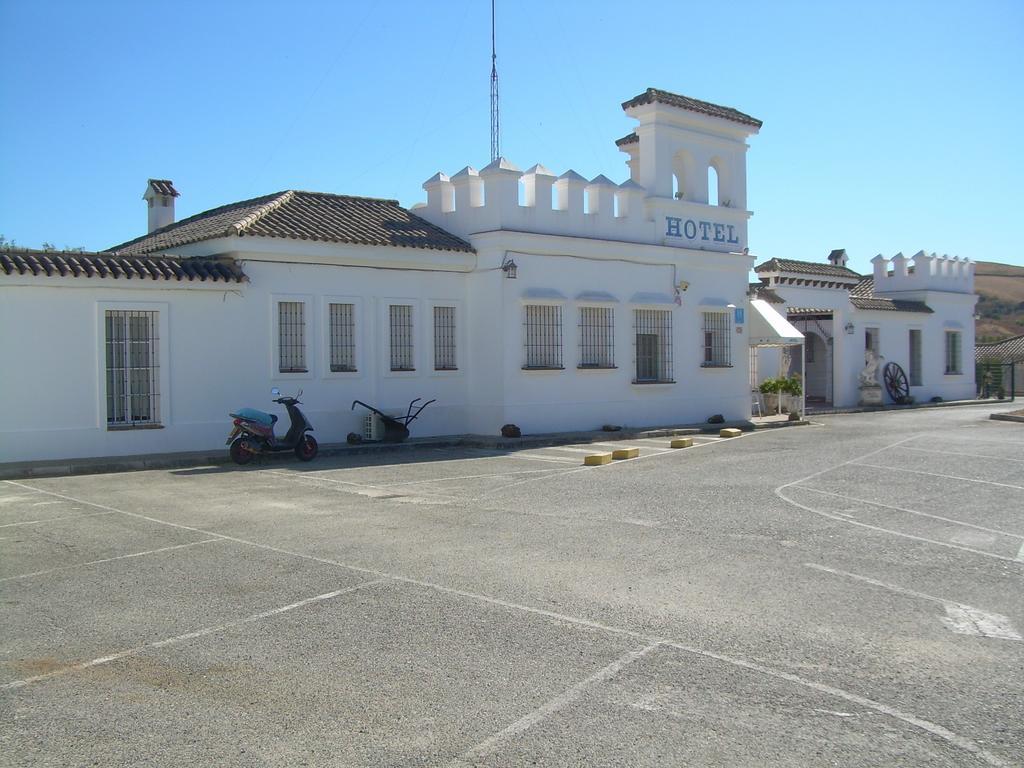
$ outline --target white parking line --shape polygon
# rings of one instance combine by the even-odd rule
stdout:
[[[1005,461],[1020,463],[1024,463],[1024,459],[1018,459],[988,455],[947,451],[941,451],[930,449],[925,449],[908,446],[904,446],[903,450],[933,454],[957,456],[962,457],[981,458],[990,460]]]
[[[793,487],[802,490],[810,490],[805,488],[791,484],[775,489],[776,495],[785,502],[809,512],[847,524],[916,541],[935,545],[1014,563],[1015,559],[993,553],[964,546],[911,534],[854,520],[846,516],[823,511],[800,503],[786,496],[782,489]]]
[[[7,690],[21,688],[31,684],[76,671],[81,671],[139,654],[146,650],[166,647],[288,612],[311,604],[321,602],[374,585],[385,583],[388,579],[377,579],[359,584],[353,587],[337,590],[308,598],[283,606],[219,625],[205,628],[192,632],[137,646],[82,663],[61,668],[47,673],[10,682],[0,686],[0,690]]]
[[[1024,534],[1018,534],[990,528],[955,519],[945,517],[902,507],[850,496],[834,492],[802,485],[798,485],[793,487],[819,494],[831,496],[854,502],[862,503],[929,518],[962,526],[993,534],[1024,539]]]
[[[805,567],[873,585],[895,593],[940,604],[947,608],[947,616],[941,620],[954,632],[985,637],[1021,641],[1022,637],[1014,629],[1009,618],[1004,615],[982,610],[959,602],[933,596],[867,577],[813,563],[805,563]]]
[[[0,525],[0,528],[6,528],[20,526],[36,525],[53,522],[71,520],[109,514],[114,513],[111,511],[102,511],[104,512],[89,513],[57,517],[10,523]]]
[[[552,467],[548,469],[522,470],[498,473],[451,476],[423,479],[411,481],[395,482],[388,484],[392,487],[434,483],[439,483],[447,481],[477,479],[499,478],[514,475],[520,475],[541,473],[558,471]]]
[[[958,748],[974,755],[988,765],[1003,768],[1011,765],[970,739],[959,735],[942,726],[874,700],[825,684],[803,678],[794,674],[770,668],[761,664],[672,642],[665,642],[666,646],[674,648],[693,654],[713,659],[774,678],[788,681],[828,695],[865,707],[903,722],[938,737]]]
[[[1024,490],[1024,486],[996,482],[965,477],[925,471],[893,466],[879,465],[867,463],[853,462],[854,466],[860,466],[899,472],[952,479],[967,482],[990,485],[1009,488],[1013,489]]]
[[[566,457],[559,457],[522,451],[517,452],[511,453],[501,457],[512,459],[534,461],[542,461],[551,463],[566,464],[570,464],[577,465],[579,460]]]
[[[193,527],[121,510],[10,481],[3,481],[22,488],[165,525],[217,537],[256,548],[287,555],[377,577],[377,581],[357,585],[354,590],[384,580],[420,586],[427,589],[521,612],[539,616],[620,636],[628,636],[650,643],[662,643],[673,648],[795,684],[866,707],[936,736],[958,748],[974,755],[991,766],[1002,768],[1008,764],[973,741],[939,725],[865,697],[753,662],[682,644],[671,642],[622,627],[617,627],[582,618],[408,577],[335,561]],[[64,673],[59,670],[49,674]],[[816,476],[829,470],[821,470]]]
[[[81,563],[43,570],[15,576],[0,578],[0,582],[4,582],[17,580],[44,575],[66,570],[82,568],[93,565],[111,562],[118,560],[136,558],[153,554],[171,551],[214,542],[221,542],[225,540],[218,537],[192,542],[113,557],[94,560]]]
[[[578,683],[521,718],[468,750],[458,760],[448,763],[450,768],[472,764],[477,760],[498,751],[510,740],[580,699],[588,688],[611,679],[623,669],[641,658],[659,646],[661,642],[655,642],[628,652],[597,672]]]
[[[811,491],[800,484],[849,465],[855,465],[864,459],[878,454],[918,438],[922,435],[912,435],[862,455],[781,485],[774,489],[774,494],[787,503],[814,514],[844,523],[904,538],[1010,562],[1015,562],[1015,559],[980,550],[914,535],[854,520],[805,505],[785,495],[786,488],[796,488]]]

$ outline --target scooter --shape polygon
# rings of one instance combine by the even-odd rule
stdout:
[[[231,459],[239,465],[249,464],[259,454],[293,451],[300,461],[310,461],[318,455],[318,442],[309,433],[314,428],[298,407],[301,389],[296,397],[280,396],[279,388],[273,388],[271,394],[277,398],[272,401],[286,407],[291,425],[286,435],[280,439],[275,438],[274,427],[278,416],[250,408],[244,408],[229,414],[233,419],[233,429],[226,442],[230,447],[229,451]]]

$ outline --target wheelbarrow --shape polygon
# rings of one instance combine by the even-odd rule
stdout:
[[[387,415],[374,407],[358,400],[354,400],[350,410],[354,410],[356,405],[360,405],[380,417],[384,428],[384,432],[380,440],[368,440],[358,433],[348,433],[347,442],[353,444],[376,442],[387,443],[397,443],[404,442],[409,436],[409,424],[417,419],[424,408],[437,401],[432,399],[417,406],[422,398],[415,398],[409,405],[405,415],[395,417]]]

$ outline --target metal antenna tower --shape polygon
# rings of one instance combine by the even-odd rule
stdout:
[[[491,161],[496,160],[500,155],[500,133],[498,76],[496,66],[495,37],[495,0],[492,0],[492,67],[490,79],[490,103]]]

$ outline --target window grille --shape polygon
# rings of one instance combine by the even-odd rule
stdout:
[[[635,383],[669,383],[673,382],[672,351],[672,314],[670,310],[636,309],[634,315],[636,376]]]
[[[702,367],[731,367],[731,344],[729,316],[727,312],[704,312],[702,329],[703,337],[703,356]]]
[[[880,353],[880,333],[879,328],[875,327],[865,328],[865,350],[871,350],[877,357]]]
[[[580,347],[580,368],[614,368],[614,309],[606,307],[580,307],[579,311]]]
[[[911,329],[909,332],[909,384],[912,386],[922,386],[922,330]]]
[[[129,426],[159,423],[159,313],[148,311],[122,311],[108,310],[105,314],[106,384],[107,422],[109,426]]]
[[[434,306],[434,370],[457,370],[456,349],[456,308],[452,306]]]
[[[307,372],[306,362],[304,312],[305,306],[303,302],[287,302],[283,301],[278,303],[279,317],[278,333],[279,337],[279,372],[284,373],[303,373]]]
[[[415,371],[414,358],[412,305],[390,305],[389,309],[390,317],[390,366],[392,371]]]
[[[354,304],[329,303],[329,346],[330,354],[329,367],[331,372],[353,372],[357,371],[355,356],[355,331]]]
[[[524,316],[524,350],[525,354],[524,369],[559,369],[563,368],[562,353],[562,320],[561,307],[552,305],[526,305]]]
[[[961,333],[957,331],[947,331],[945,335],[945,374],[962,374],[961,361]]]

